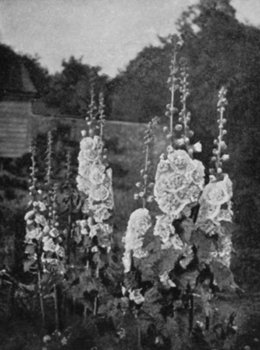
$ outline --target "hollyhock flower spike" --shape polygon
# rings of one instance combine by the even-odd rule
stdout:
[[[123,263],[125,268],[125,272],[130,271],[131,262],[131,252],[135,257],[140,258],[147,256],[147,252],[143,251],[142,249],[144,236],[145,234],[151,226],[151,218],[149,212],[146,208],[139,208],[132,213],[129,219],[127,229],[126,235],[124,239],[125,247],[125,252],[123,258]]]
[[[232,221],[232,210],[231,199],[233,194],[232,189],[232,183],[228,175],[224,173],[224,178],[222,181],[218,181],[212,182],[206,185],[204,190],[200,199],[200,210],[197,221],[197,225],[198,227],[202,224],[208,220],[210,220],[216,225],[220,225],[220,221]]]

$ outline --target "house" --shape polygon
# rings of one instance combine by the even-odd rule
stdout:
[[[31,139],[31,124],[30,122],[32,114],[31,101],[37,95],[37,91],[31,80],[28,72],[23,63],[18,60],[11,67],[5,81],[1,85],[1,89],[0,94],[1,98],[0,103],[0,158],[17,158],[28,152]]]

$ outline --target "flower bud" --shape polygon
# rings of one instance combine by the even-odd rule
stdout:
[[[225,142],[223,141],[221,141],[221,142],[220,146],[221,144],[221,149],[225,150],[226,148],[227,150],[227,146]]]
[[[179,147],[180,146],[184,145],[184,140],[185,139],[181,138],[177,140],[176,143]]]
[[[221,174],[222,173],[222,169],[220,168],[218,168],[217,171],[218,174]]]
[[[163,127],[163,132],[167,132],[168,131],[168,127],[166,126]]]
[[[190,156],[193,156],[193,151],[194,153],[193,148],[189,148],[188,152]]]
[[[137,182],[136,185],[137,188],[140,188],[141,187],[141,183],[139,182]]]
[[[228,161],[230,158],[230,156],[228,154],[224,154],[222,157],[223,162],[224,161]]]
[[[138,200],[139,198],[139,194],[134,194],[134,200]]]
[[[81,133],[82,137],[85,137],[87,135],[86,130],[82,130]]]
[[[201,151],[202,153],[202,146],[201,142],[198,142],[194,144],[193,147],[194,152],[200,153]]]
[[[174,149],[170,144],[167,148],[167,152],[170,153],[174,152]]]
[[[181,131],[183,128],[183,126],[181,124],[177,124],[175,127],[176,132],[177,131]]]

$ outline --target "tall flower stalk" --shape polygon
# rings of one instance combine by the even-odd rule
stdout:
[[[111,217],[114,204],[112,186],[112,170],[107,166],[106,157],[104,146],[104,127],[105,121],[103,93],[99,97],[99,104],[97,109],[95,101],[94,91],[92,87],[91,92],[91,101],[89,107],[88,115],[86,119],[89,132],[85,131],[81,132],[83,137],[80,143],[80,150],[78,158],[79,164],[77,180],[77,184],[79,191],[83,192],[85,196],[84,204],[82,210],[86,218],[77,222],[84,242],[86,242],[86,251],[89,257],[87,258],[86,265],[87,270],[89,270],[91,255],[95,263],[94,279],[99,277],[99,272],[102,265],[101,256],[104,250],[108,253],[111,249],[112,237],[112,227],[109,221]],[[94,300],[93,313],[96,314],[97,310],[97,306],[98,290]],[[90,274],[93,272],[89,271]]]
[[[26,232],[25,241],[26,245],[25,252],[27,255],[27,259],[24,264],[24,270],[28,271],[32,270],[36,262],[37,278],[37,282],[38,292],[40,304],[42,323],[43,328],[45,328],[45,312],[44,303],[41,280],[42,278],[41,250],[41,240],[43,227],[42,222],[43,217],[41,213],[45,211],[45,206],[42,202],[38,200],[39,194],[40,192],[37,187],[37,176],[36,176],[38,169],[37,170],[36,153],[36,147],[34,143],[32,143],[30,148],[31,154],[30,180],[29,194],[31,198],[29,204],[30,210],[26,213],[25,217],[26,225]]]
[[[149,182],[149,174],[151,166],[151,153],[153,145],[155,129],[158,122],[158,117],[154,117],[149,123],[144,135],[144,150],[143,148],[144,156],[144,167],[140,170],[142,181],[137,183],[136,186],[139,190],[139,192],[135,194],[135,198],[136,200],[141,199],[142,201],[142,207],[145,208],[147,203],[147,202],[151,202],[153,200],[152,191],[154,183],[153,182]]]
[[[170,70],[170,75],[167,81],[169,88],[171,96],[170,100],[170,104],[167,105],[167,109],[166,116],[169,117],[170,123],[170,131],[168,135],[167,136],[170,140],[171,145],[173,146],[174,140],[174,115],[177,111],[177,108],[175,106],[175,93],[178,88],[179,88],[178,83],[178,72],[177,57],[178,51],[181,45],[181,41],[177,35],[176,35],[172,37],[173,52],[173,56],[171,61]]]
[[[222,177],[222,170],[223,162],[227,161],[229,159],[229,155],[224,153],[227,147],[225,142],[223,138],[227,133],[226,129],[224,127],[226,123],[226,119],[224,117],[224,113],[226,108],[227,102],[226,95],[228,90],[224,87],[222,87],[219,92],[219,98],[217,108],[217,110],[219,114],[218,124],[219,132],[218,138],[214,140],[215,147],[213,151],[213,154],[212,161],[215,165],[215,170],[211,168],[211,173],[217,177],[217,179],[221,179]]]

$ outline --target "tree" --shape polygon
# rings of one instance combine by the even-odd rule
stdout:
[[[107,97],[107,90],[106,85],[108,78],[106,75],[101,75],[100,73],[101,67],[92,67],[81,62],[81,59],[77,59],[72,56],[68,61],[63,60],[62,64],[63,70],[51,77],[50,90],[45,99],[48,105],[59,108],[60,114],[80,115],[85,113],[90,102],[90,90],[92,83],[97,97],[101,91]]]
[[[120,73],[120,75],[116,78],[120,80],[113,93],[112,104],[113,117],[116,119],[125,120],[136,122],[148,122],[153,117],[157,115],[162,117],[168,96],[168,92],[166,83],[169,73],[170,58],[171,58],[168,48],[162,47],[155,47],[151,46],[143,49],[134,60],[130,61],[125,71]]]
[[[256,248],[260,242],[258,233],[260,228],[259,213],[258,214],[260,183],[258,173],[260,167],[259,156],[260,144],[259,140],[260,122],[260,105],[259,100],[260,78],[260,29],[239,23],[235,17],[235,11],[231,6],[229,0],[201,0],[199,4],[191,7],[183,14],[178,23],[184,42],[183,52],[188,59],[190,67],[190,75],[192,95],[189,101],[193,115],[194,129],[202,133],[205,145],[212,141],[215,134],[212,122],[214,118],[214,106],[218,90],[221,85],[225,85],[228,89],[228,121],[227,125],[230,154],[231,155],[230,172],[234,182],[234,198],[236,219],[240,226],[235,237],[235,242],[238,248],[243,250],[247,247]],[[251,276],[247,272],[247,278],[250,283]],[[243,269],[249,266],[237,266]],[[241,254],[238,254],[239,259],[241,263]]]

